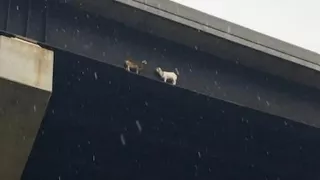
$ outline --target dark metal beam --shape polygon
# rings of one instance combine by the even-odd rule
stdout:
[[[123,4],[110,1],[105,1],[112,4],[100,3],[99,8],[109,13],[108,19],[97,14],[84,11],[84,7],[89,9],[94,8],[82,1],[75,7],[63,2],[38,0],[33,0],[30,13],[29,24],[28,37],[48,46],[58,49],[62,49],[119,67],[123,67],[123,60],[130,56],[138,60],[146,59],[148,63],[148,70],[141,75],[153,80],[159,80],[153,73],[155,67],[160,66],[171,71],[178,67],[180,74],[177,87],[192,91],[225,101],[296,121],[320,128],[320,122],[316,117],[320,117],[320,97],[318,89],[285,80],[280,77],[261,72],[253,69],[244,67],[238,59],[231,59],[235,62],[227,61],[209,53],[200,50],[200,46],[192,47],[176,43],[174,38],[187,41],[191,45],[194,40],[201,39],[206,41],[206,43],[215,45],[217,49],[224,48],[216,52],[226,56],[233,56],[237,53],[242,53],[251,57],[259,57],[265,60],[255,64],[261,68],[271,68],[277,71],[299,76],[303,79],[310,75],[309,81],[315,82],[317,78],[312,78],[315,72],[301,66],[279,59],[273,62],[274,57],[230,42],[174,22],[151,14]],[[161,32],[168,33],[173,39],[171,40],[157,37]],[[138,31],[131,27],[138,27],[142,29],[147,29],[148,33]],[[151,29],[147,24],[154,24],[157,28]],[[234,47],[237,52],[230,52]],[[9,20],[9,24],[16,23]],[[1,20],[6,16],[0,16]],[[264,67],[262,62],[267,63]],[[209,38],[216,38],[215,41]]]
[[[253,68],[310,86],[320,88],[319,79],[320,81],[320,55],[315,53],[284,42],[264,35],[212,16],[200,12],[169,1],[155,0],[114,0],[114,4],[110,1],[90,0],[69,0],[68,2],[93,13],[97,13],[107,18],[114,19],[136,29],[183,44],[201,51],[207,52],[224,59],[234,61],[249,67]]]

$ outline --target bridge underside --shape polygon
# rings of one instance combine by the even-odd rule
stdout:
[[[110,179],[189,179],[197,178],[209,179],[314,179],[318,177],[320,141],[319,130],[313,127],[232,104],[145,78],[125,71],[121,68],[63,52],[55,52],[55,65],[54,88],[51,101],[23,176],[23,180],[44,179]]]
[[[50,0],[0,0],[0,31],[7,36],[17,35],[35,40],[39,44],[54,51],[53,92],[41,125],[41,118],[17,118],[27,123],[19,125],[34,132],[40,127],[30,155],[22,176],[22,180],[81,179],[213,179],[318,179],[320,175],[317,170],[319,166],[320,134],[319,129],[320,103],[319,88],[316,80],[319,75],[316,68],[304,67],[296,63],[284,61],[273,55],[230,42],[205,33],[200,36],[213,38],[208,43],[193,45],[195,38],[185,38],[187,34],[193,35],[196,30],[160,17],[156,17],[119,0],[106,2],[115,9],[108,14],[94,13],[97,4],[85,5],[90,1],[64,1],[72,4]],[[179,73],[177,87],[163,83],[154,73],[154,69],[159,66],[167,70],[178,69]],[[137,61],[147,60],[147,67],[138,75],[127,72],[122,68],[124,60],[129,57]],[[149,23],[156,19],[161,24],[162,30],[146,32],[140,27],[149,27]],[[172,31],[185,32],[171,39],[161,33],[165,27],[172,27]],[[264,68],[267,63],[276,63],[285,70],[269,71],[271,66]],[[30,99],[29,109],[34,111],[31,92],[22,93]],[[129,22],[122,20],[131,15],[135,21],[141,14],[142,20]],[[27,148],[15,151],[27,158]],[[261,57],[261,64],[245,57]],[[207,51],[213,47],[224,47],[225,50],[218,49],[212,52]],[[42,100],[40,111],[44,113],[46,105]],[[32,128],[28,122],[36,119],[37,123]],[[246,55],[238,59],[233,57],[242,52]],[[50,93],[45,93],[40,97],[48,100]],[[127,15],[119,19],[119,12]],[[180,42],[182,38],[191,40],[188,42]],[[298,77],[292,71],[303,73]],[[7,179],[2,175],[0,170],[0,179]],[[28,144],[29,152],[33,141]],[[210,42],[220,42],[214,46]],[[11,107],[7,104],[1,106]]]

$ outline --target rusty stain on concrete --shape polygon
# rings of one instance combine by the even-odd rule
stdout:
[[[16,38],[11,38],[3,36],[0,36],[0,77],[5,78],[12,81],[24,84],[44,90],[51,91],[52,89],[53,59],[53,52],[49,50],[42,48],[38,45],[33,43]]]

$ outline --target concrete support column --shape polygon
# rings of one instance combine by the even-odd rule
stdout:
[[[24,168],[33,145],[34,141],[42,120],[49,100],[52,92],[53,67],[54,53],[37,45],[15,38],[0,36],[0,180],[16,180],[20,179]]]

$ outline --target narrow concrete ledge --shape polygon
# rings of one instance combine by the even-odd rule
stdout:
[[[11,180],[18,180],[21,176],[30,153],[36,136],[52,92],[53,64],[53,52],[42,48],[39,46],[19,39],[0,36],[0,145],[0,179]]]

